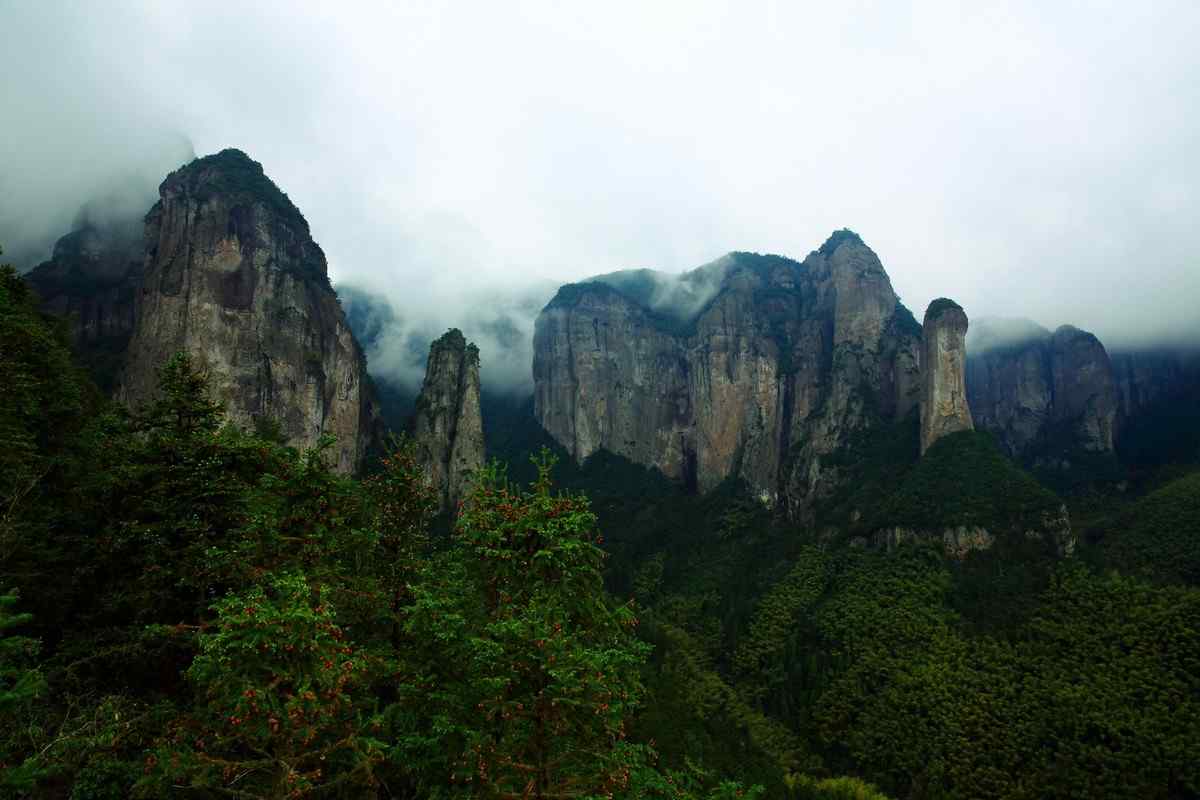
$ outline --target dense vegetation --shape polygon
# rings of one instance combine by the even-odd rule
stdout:
[[[597,520],[585,498],[553,490],[550,455],[538,459],[530,486],[510,482],[499,464],[484,470],[449,536],[431,536],[434,501],[409,447],[399,442],[370,476],[356,480],[333,473],[323,456],[330,442],[303,453],[280,444],[268,426],[251,433],[225,423],[202,375],[182,353],[162,368],[159,399],[132,411],[109,406],[72,362],[62,330],[37,311],[36,298],[12,269],[0,271],[0,376],[11,391],[0,411],[0,544],[0,796],[95,798],[188,796],[249,798],[446,796],[529,797],[728,797],[757,794],[692,762],[661,763],[652,746],[628,732],[646,699],[641,670],[651,647],[636,636],[637,610],[604,592]]]
[[[800,529],[784,522],[734,483],[692,496],[659,475],[603,451],[581,466],[562,459],[523,405],[487,401],[489,449],[509,463],[484,468],[454,525],[435,524],[431,493],[402,440],[368,475],[352,479],[330,471],[322,446],[304,453],[284,446],[268,425],[252,432],[228,425],[190,359],[179,355],[162,369],[159,399],[138,410],[113,407],[73,362],[60,327],[37,312],[36,299],[13,271],[0,272],[0,502],[0,797],[200,797],[781,798],[1194,797],[1200,794],[1200,647],[1196,552],[1200,529],[1196,472],[1136,499],[1108,498],[1073,559],[1015,545],[951,560],[937,544],[913,544],[886,551],[861,541],[878,518],[920,526],[1005,523],[1058,506],[1058,499],[1011,463],[982,435],[949,436],[918,460],[915,419],[862,432],[838,459],[848,485]]]
[[[962,431],[942,437],[934,443],[904,479],[898,489],[874,511],[873,528],[891,525],[936,528],[964,525],[977,525],[1000,530],[1019,530],[1036,527],[1042,514],[1054,514],[1063,503],[1005,457],[990,434],[977,431]]]
[[[633,732],[654,741],[664,759],[693,759],[765,787],[770,796],[804,797],[810,782],[853,773],[895,797],[1192,797],[1200,787],[1192,751],[1200,733],[1200,594],[1181,572],[1200,537],[1195,476],[1132,504],[1112,498],[1106,523],[1113,533],[1101,546],[1080,541],[1078,556],[1062,560],[1046,542],[1026,538],[1021,525],[1060,509],[1062,501],[1005,458],[986,434],[952,435],[919,460],[916,419],[861,432],[836,462],[848,477],[844,490],[820,507],[814,524],[800,531],[782,524],[733,485],[699,497],[685,495],[654,473],[603,452],[565,473],[564,481],[592,494],[610,552],[609,589],[640,603],[643,635],[655,645],[645,682],[653,704],[638,716]],[[854,544],[890,512],[918,526],[986,524],[1005,532],[990,551],[948,560],[940,547],[920,544],[888,552]],[[522,451],[518,411],[500,423],[488,446],[515,456]],[[527,448],[546,445],[530,422]]]

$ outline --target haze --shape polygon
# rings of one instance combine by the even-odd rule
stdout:
[[[0,245],[24,267],[43,259],[86,200],[119,184],[147,208],[161,176],[191,156],[235,145],[254,157],[301,208],[330,260],[333,282],[385,296],[400,319],[371,360],[412,381],[411,362],[395,354],[400,342],[457,325],[481,342],[486,378],[518,385],[529,379],[526,355],[489,331],[506,318],[525,337],[535,308],[562,282],[636,266],[679,272],[738,249],[803,257],[837,228],[852,227],[879,254],[904,302],[919,316],[934,296],[953,296],[974,316],[1026,316],[1050,328],[1069,321],[1113,343],[1200,339],[1200,115],[1195,102],[1200,66],[1200,5],[1193,3],[1012,3],[984,12],[975,4],[682,2],[386,4],[59,3],[0,0]]]

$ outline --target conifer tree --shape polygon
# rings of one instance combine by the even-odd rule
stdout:
[[[433,563],[426,579],[416,589],[405,627],[412,641],[427,643],[413,658],[401,702],[418,711],[401,711],[400,758],[422,766],[426,792],[444,792],[446,785],[486,798],[560,798],[609,794],[628,783],[633,754],[624,745],[627,720],[643,694],[638,674],[649,648],[634,637],[635,616],[632,607],[614,605],[603,591],[596,519],[585,498],[554,493],[550,477],[553,460],[545,450],[537,461],[538,479],[528,491],[510,486],[496,463],[482,469],[458,519],[450,552]]]

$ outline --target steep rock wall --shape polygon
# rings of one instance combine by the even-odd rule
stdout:
[[[481,407],[478,347],[468,343],[459,329],[452,329],[431,344],[424,381],[417,401],[413,424],[413,437],[417,445],[421,464],[438,494],[441,510],[455,509],[466,493],[470,475],[484,464],[484,440]]]
[[[975,429],[966,393],[966,352],[965,339],[969,320],[962,308],[952,301],[942,298],[932,302],[926,312],[923,325],[921,419],[920,449],[922,454],[939,438],[954,432]]]
[[[197,160],[166,177],[160,188],[160,199],[145,219],[145,265],[135,296],[135,326],[116,396],[132,406],[146,401],[155,390],[157,369],[176,351],[185,350],[196,356],[208,371],[216,395],[234,423],[249,425],[258,417],[277,418],[289,443],[311,447],[326,433],[337,437],[334,459],[337,469],[349,472],[361,464],[375,432],[376,413],[361,350],[350,331],[328,280],[325,257],[299,211],[243,152],[230,150]]]
[[[32,269],[25,277],[41,298],[43,310],[66,319],[76,351],[91,368],[102,388],[111,392],[134,329],[135,297],[140,282],[145,250],[141,218],[100,225],[84,220],[77,229],[57,240],[51,259]]]
[[[791,510],[802,510],[837,483],[837,469],[824,461],[854,429],[903,416],[915,407],[918,393],[919,327],[899,302],[876,255],[855,234],[840,232],[802,263],[775,256],[735,253],[695,271],[714,283],[711,293],[687,316],[613,285],[614,278],[563,287],[537,319],[534,344],[535,413],[543,427],[580,462],[602,447],[706,491],[731,476],[745,480],[767,504],[785,500]]]
[[[1066,325],[1052,333],[1030,323],[1021,324],[1015,335],[997,332],[1014,329],[1014,322],[987,320],[980,324],[981,332],[968,342],[967,387],[969,404],[978,427],[994,432],[1009,454],[1020,455],[1045,443],[1048,438],[1065,435],[1077,446],[1089,452],[1112,452],[1115,434],[1121,422],[1122,399],[1114,371],[1104,347],[1094,335]]]

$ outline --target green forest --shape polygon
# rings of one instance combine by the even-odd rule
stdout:
[[[306,452],[286,446],[269,420],[248,431],[227,423],[199,365],[180,353],[161,369],[157,400],[132,410],[109,401],[72,355],[63,322],[42,314],[26,283],[7,266],[0,274],[0,736],[0,797],[111,798],[738,798],[1194,798],[1200,791],[1200,473],[1186,460],[1149,471],[1125,493],[1088,485],[1067,496],[1079,542],[1070,557],[1016,534],[989,551],[951,560],[938,543],[872,543],[872,527],[980,521],[1015,531],[1061,504],[1058,496],[1007,459],[985,433],[950,435],[918,461],[915,419],[865,434],[841,456],[849,482],[803,526],[783,520],[733,482],[700,496],[603,451],[579,466],[564,457],[522,406],[492,409],[491,455],[453,521],[442,518],[407,441],[399,436],[362,476],[340,476],[328,464],[329,441]],[[971,475],[949,504],[942,486]]]

